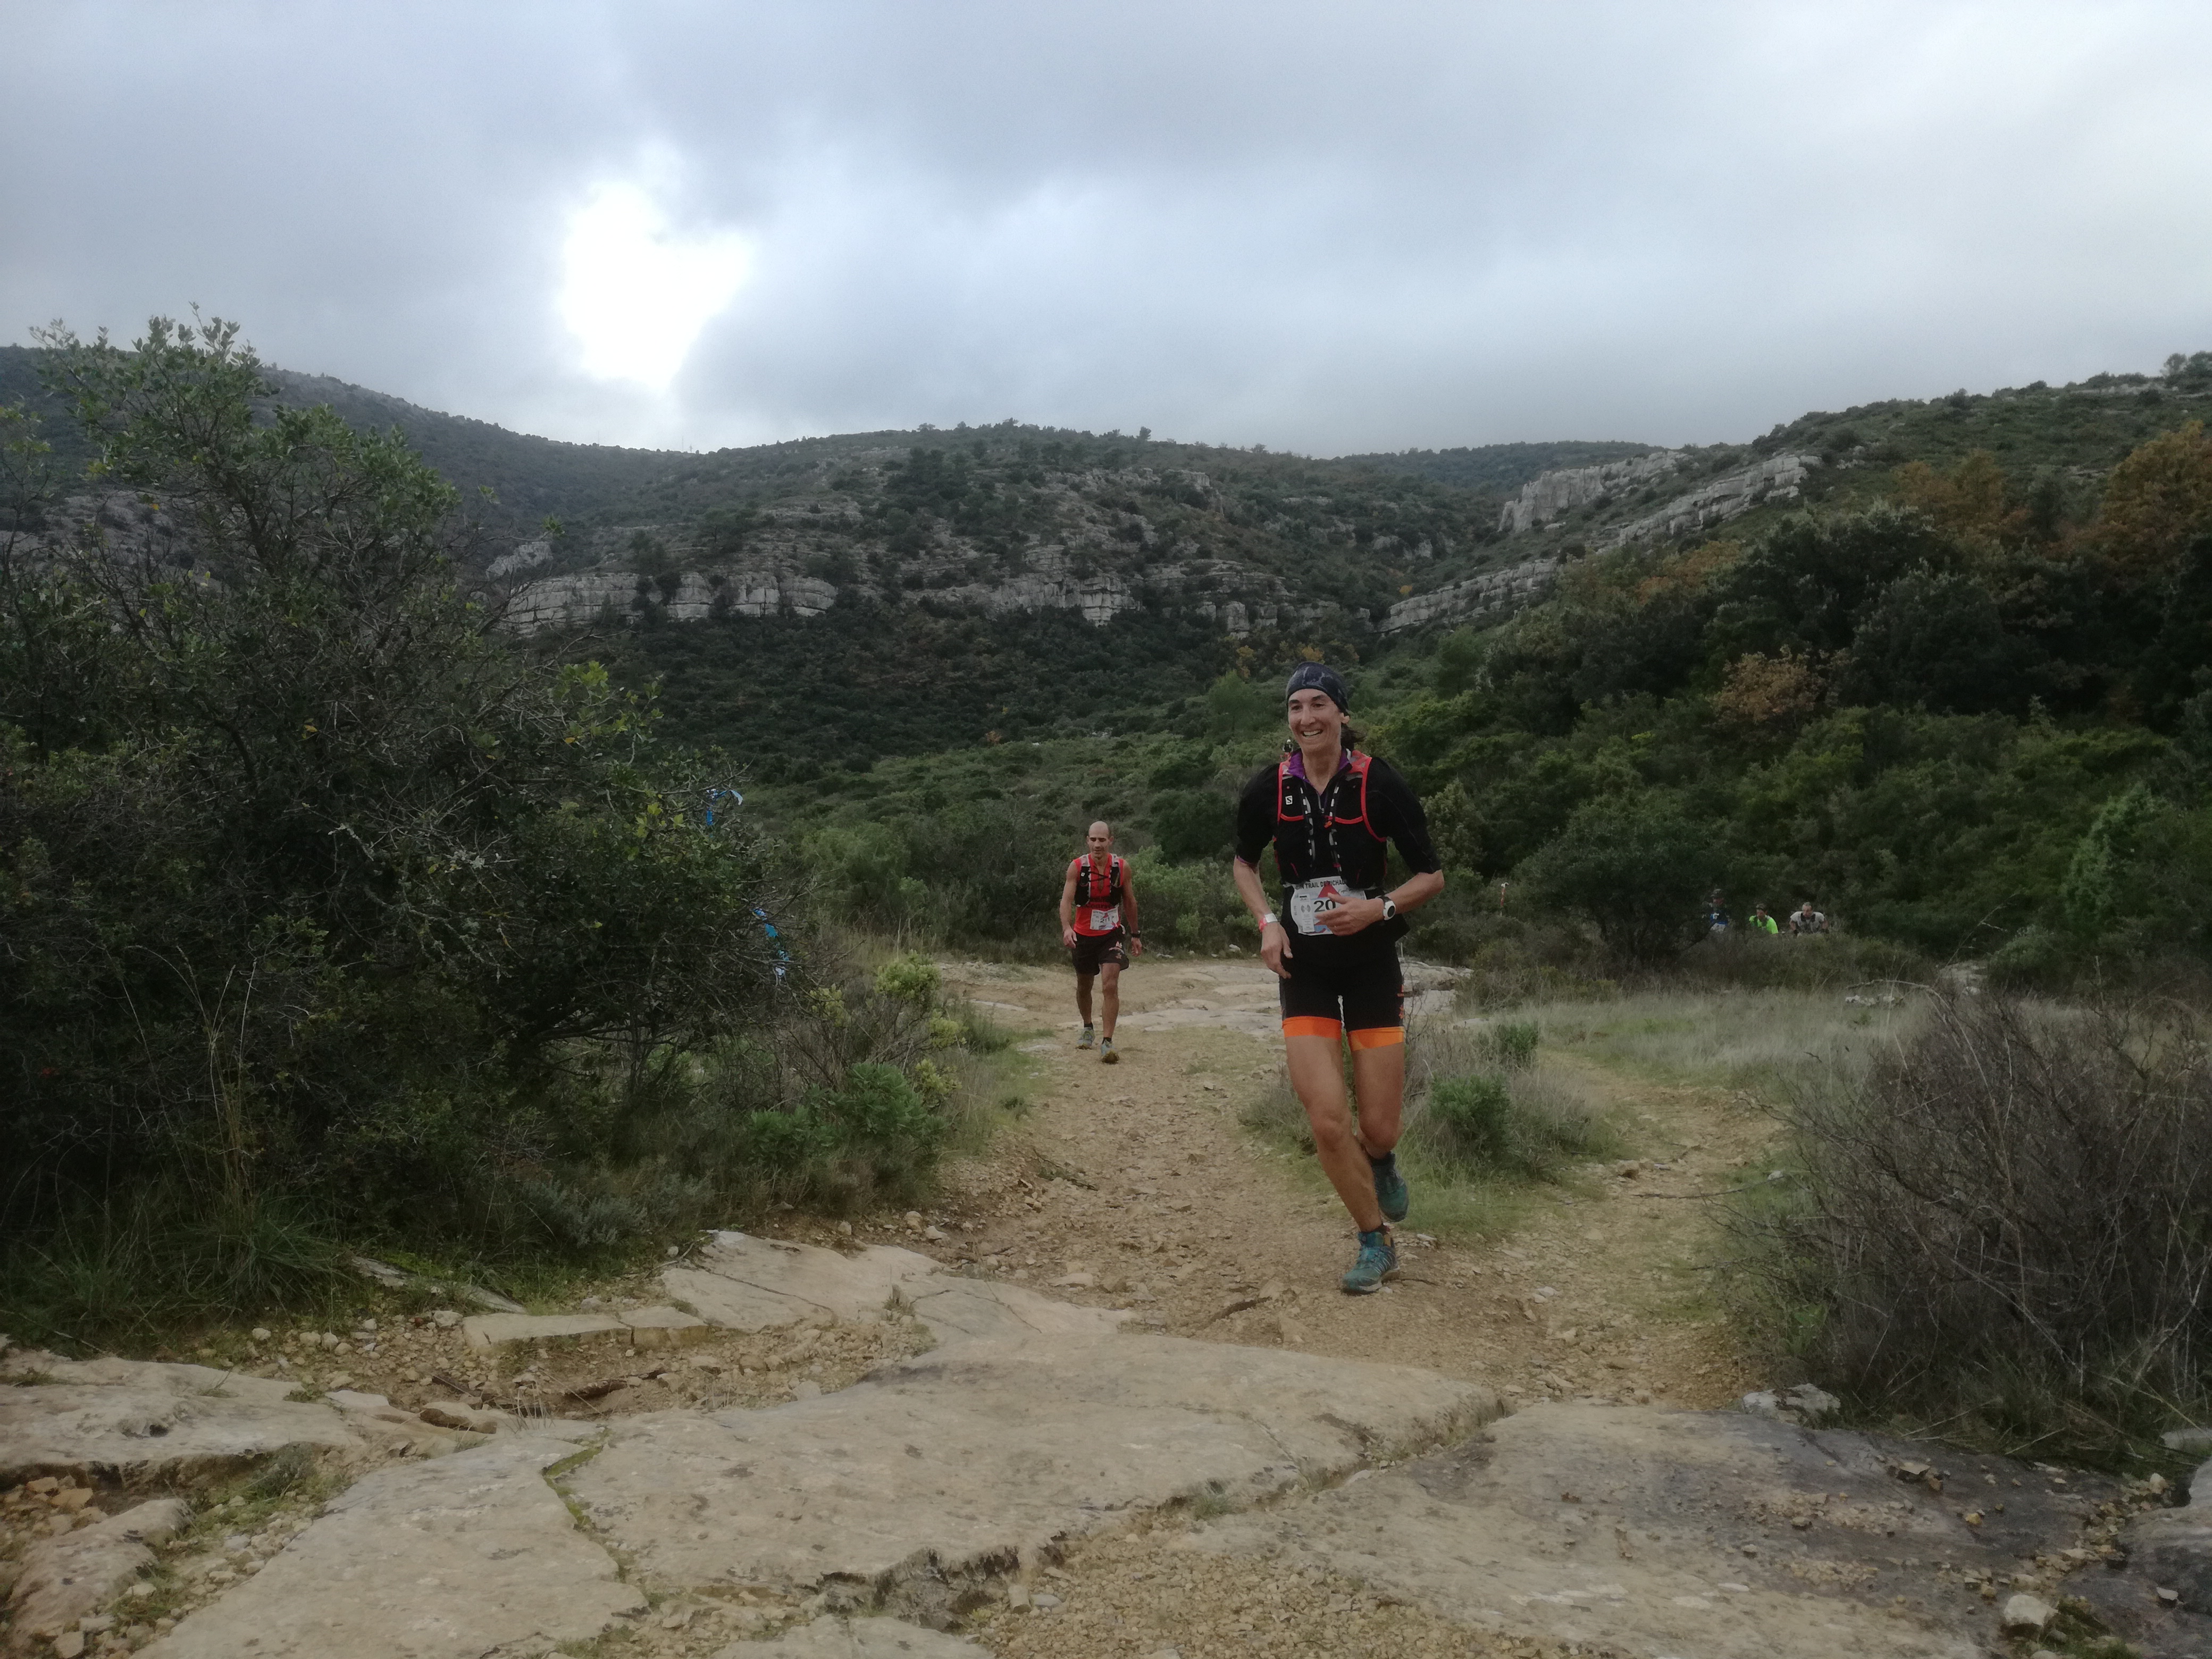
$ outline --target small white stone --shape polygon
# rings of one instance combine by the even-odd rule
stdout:
[[[251,1339],[257,1342],[265,1342],[270,1340],[272,1334],[269,1328],[256,1327],[250,1332]]]
[[[2040,1634],[2057,1616],[2057,1609],[2039,1597],[2026,1593],[2018,1593],[2008,1597],[2003,1604],[2001,1615],[2003,1628],[2009,1634]]]

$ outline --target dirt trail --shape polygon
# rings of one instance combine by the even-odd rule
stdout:
[[[1638,1158],[1662,1164],[1626,1177],[1609,1172],[1534,1197],[1522,1224],[1491,1243],[1425,1243],[1420,1187],[1400,1235],[1404,1277],[1376,1297],[1348,1298],[1335,1287],[1354,1246],[1350,1223],[1310,1159],[1270,1149],[1240,1125],[1239,1110],[1277,1079],[1282,1061],[1272,978],[1257,964],[1180,959],[1142,963],[1124,976],[1119,1064],[1076,1048],[1071,981],[1066,971],[953,963],[947,980],[1011,1024],[1050,1033],[1023,1045],[1036,1060],[1035,1111],[983,1160],[957,1170],[950,1237],[921,1249],[1078,1298],[1136,1308],[1170,1334],[1413,1364],[1491,1384],[1511,1399],[1577,1396],[1702,1407],[1723,1405],[1761,1382],[1736,1355],[1702,1294],[1708,1265],[1720,1253],[1710,1205],[1692,1200],[1760,1155],[1770,1126],[1720,1091],[1637,1084],[1570,1054],[1552,1057],[1614,1109]]]

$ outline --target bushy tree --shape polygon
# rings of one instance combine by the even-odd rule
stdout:
[[[1647,793],[1604,798],[1587,803],[1569,819],[1564,830],[1521,867],[1521,876],[1535,897],[1589,921],[1613,951],[1632,962],[1661,962],[1695,942],[1702,932],[1701,903],[1720,872],[1720,859],[1713,833],[1664,796]]]
[[[326,409],[282,408],[234,325],[154,323],[132,349],[51,334],[52,372],[98,445],[94,485],[175,526],[173,535],[120,537],[104,510],[72,532],[12,541],[0,570],[0,855],[8,877],[7,949],[0,953],[0,1050],[11,1108],[1,1125],[12,1225],[38,1225],[70,1199],[161,1177],[184,1179],[242,1204],[261,1192],[314,1188],[332,1204],[371,1209],[416,1180],[432,1151],[527,1161],[549,1144],[532,1091],[569,1041],[616,1039],[638,1057],[666,1042],[705,1042],[745,1022],[778,965],[757,907],[769,902],[763,850],[739,829],[704,827],[699,779],[649,743],[650,706],[615,690],[594,665],[547,667],[507,647],[459,580],[456,554],[468,532],[453,492],[393,436],[356,434]]]

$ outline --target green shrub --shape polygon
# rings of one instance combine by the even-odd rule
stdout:
[[[1483,1051],[1502,1072],[1526,1071],[1534,1062],[1540,1036],[1538,1025],[1528,1022],[1499,1022],[1485,1028],[1481,1041]]]
[[[1226,860],[1233,835],[1233,808],[1227,797],[1200,789],[1167,791],[1155,797],[1152,806],[1152,830],[1161,854],[1172,861],[1185,862],[1207,859]]]
[[[1407,1101],[1403,1143],[1427,1163],[1460,1180],[1553,1180],[1571,1163],[1602,1155],[1614,1146],[1614,1133],[1600,1112],[1566,1079],[1537,1066],[1538,1029],[1528,1021],[1480,1025],[1424,1021],[1408,1036]]]
[[[893,957],[878,969],[874,983],[878,994],[915,1005],[925,1010],[934,1006],[940,985],[940,972],[934,963],[920,952],[908,951]]]

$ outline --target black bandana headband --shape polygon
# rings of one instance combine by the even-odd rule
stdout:
[[[1350,713],[1348,690],[1343,679],[1335,671],[1320,663],[1306,663],[1296,669],[1290,676],[1284,696],[1286,700],[1304,690],[1318,690],[1334,702],[1341,713]]]

